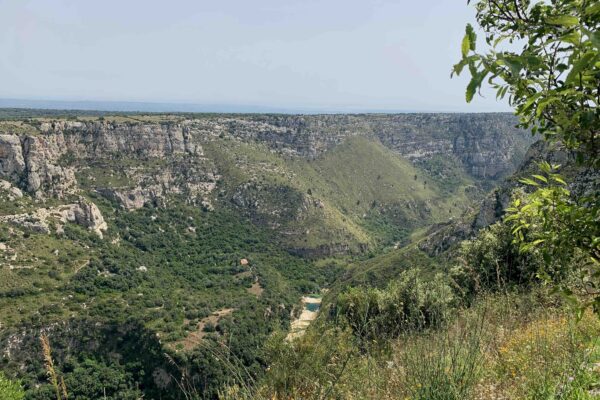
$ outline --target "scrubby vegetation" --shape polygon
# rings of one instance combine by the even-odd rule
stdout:
[[[113,204],[99,198],[95,200],[111,219],[111,230],[119,240],[117,246],[75,225],[67,224],[61,237],[29,232],[29,243],[39,239],[41,246],[31,249],[33,262],[43,261],[40,268],[7,271],[20,278],[4,284],[21,286],[8,288],[2,301],[4,322],[20,328],[5,331],[3,347],[12,346],[6,340],[16,334],[20,339],[16,353],[4,368],[14,373],[19,365],[27,365],[20,373],[30,398],[45,399],[54,397],[51,385],[35,386],[45,370],[38,339],[39,330],[50,324],[49,338],[53,348],[56,365],[63,375],[71,396],[91,399],[106,394],[107,398],[138,398],[140,394],[163,396],[169,393],[179,396],[174,380],[182,377],[177,365],[185,366],[189,375],[196,377],[195,387],[208,397],[231,378],[226,371],[227,363],[214,360],[212,355],[222,345],[228,346],[227,357],[232,358],[253,376],[259,375],[263,365],[262,344],[273,329],[283,329],[289,322],[291,311],[301,293],[314,292],[327,285],[336,274],[335,268],[320,268],[281,249],[273,239],[273,234],[226,210],[207,212],[182,204],[166,209],[150,207],[133,212],[112,210]],[[200,323],[222,309],[231,309],[209,324]],[[9,235],[7,245],[16,248],[22,238]],[[256,282],[261,290],[258,295],[248,289]],[[49,257],[45,261],[41,249],[47,249]],[[164,375],[163,381],[155,379],[156,373]],[[240,259],[249,259],[248,265],[241,265]],[[54,249],[60,249],[59,257],[54,256]],[[64,251],[65,263],[59,262]]]
[[[305,336],[290,344],[276,337],[271,338],[268,372],[253,391],[238,387],[229,389],[223,398],[296,398],[313,399],[324,398],[375,399],[486,399],[493,398],[528,399],[572,398],[594,399],[594,391],[600,383],[597,366],[600,355],[598,339],[600,324],[596,316],[586,313],[580,322],[573,319],[572,314],[541,289],[530,293],[500,293],[481,296],[474,307],[457,309],[455,317],[435,329],[406,332],[391,340],[379,339],[367,340],[356,336],[346,323],[321,320]]]

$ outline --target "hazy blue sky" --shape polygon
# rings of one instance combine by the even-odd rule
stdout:
[[[496,102],[492,94],[469,105],[464,102],[465,78],[449,80],[450,66],[457,60],[465,23],[473,19],[473,10],[460,0],[147,0],[0,0],[0,98],[180,102],[348,110],[489,111],[506,111],[507,107]]]

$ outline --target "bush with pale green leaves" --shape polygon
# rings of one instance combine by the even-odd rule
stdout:
[[[23,389],[19,381],[13,381],[9,379],[0,371],[0,398],[3,400],[20,400],[24,399],[25,394]]]
[[[519,252],[519,246],[514,243],[510,225],[500,221],[479,232],[477,236],[470,240],[462,241],[456,263],[450,270],[450,275],[457,290],[467,300],[477,293],[502,289],[517,285],[524,286],[537,282],[537,271],[541,264],[541,258],[535,254]]]
[[[337,315],[343,318],[349,325],[356,336],[366,340],[377,340],[396,337],[402,332],[422,329],[439,325],[447,319],[456,300],[453,291],[447,283],[447,277],[441,273],[431,277],[421,275],[419,271],[410,270],[402,273],[398,279],[390,283],[385,289],[357,287],[351,288],[338,296],[336,304]]]

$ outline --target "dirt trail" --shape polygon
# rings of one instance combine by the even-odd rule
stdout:
[[[231,308],[224,308],[214,312],[210,315],[200,320],[197,325],[195,331],[189,333],[187,337],[179,341],[172,344],[172,347],[177,348],[177,344],[182,344],[184,350],[190,350],[196,347],[200,344],[207,333],[204,330],[205,326],[210,323],[214,326],[218,324],[219,320],[223,317],[231,314],[235,309]]]

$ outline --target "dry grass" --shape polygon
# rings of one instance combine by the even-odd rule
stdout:
[[[68,400],[68,395],[65,383],[63,377],[59,375],[55,367],[54,362],[52,357],[52,353],[50,343],[48,337],[44,334],[40,334],[40,341],[42,346],[42,350],[44,358],[44,363],[50,383],[54,389],[56,398],[56,400]]]
[[[486,353],[486,376],[478,386],[478,398],[508,399],[549,398],[547,399],[592,398],[589,394],[595,384],[593,376],[589,376],[589,368],[594,364],[594,353],[598,350],[596,340],[600,335],[600,321],[596,315],[587,312],[579,322],[562,312],[549,312],[545,315],[510,328],[500,326],[496,336]]]
[[[255,280],[251,287],[246,290],[251,294],[255,295],[256,297],[260,297],[262,294],[264,290],[265,289],[261,286],[259,281],[257,280]]]
[[[256,392],[236,392],[235,387],[227,393],[226,399],[258,398],[271,399],[324,399],[328,398],[393,400],[534,399],[567,399],[590,400],[600,398],[594,394],[600,387],[600,375],[596,369],[600,368],[600,319],[592,313],[585,314],[579,322],[550,298],[534,293],[528,295],[494,295],[480,299],[474,307],[461,311],[456,319],[443,329],[406,335],[385,345],[374,343],[358,352],[356,338],[322,325],[308,330],[307,335],[291,343],[278,344],[271,368]]]

